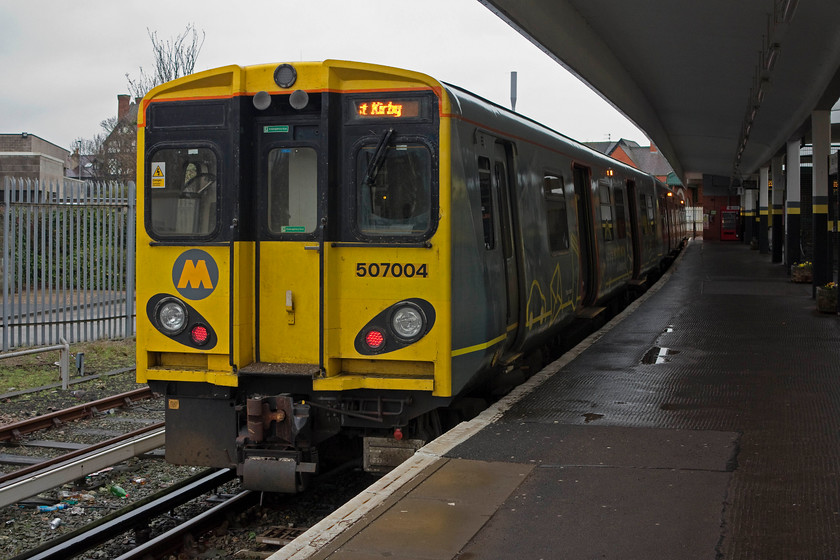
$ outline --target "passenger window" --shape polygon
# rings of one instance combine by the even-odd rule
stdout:
[[[269,231],[274,234],[309,233],[315,231],[318,222],[317,217],[318,202],[317,185],[317,153],[315,149],[307,147],[274,148],[268,153],[267,166],[267,181],[268,221]]]
[[[429,230],[431,223],[431,154],[424,144],[399,144],[385,148],[382,156],[377,155],[377,145],[364,146],[358,153],[356,170],[357,192],[357,226],[362,234],[380,236],[418,236]]]
[[[614,240],[614,225],[613,220],[609,186],[602,184],[599,187],[600,210],[601,218],[601,225],[605,242]]]
[[[492,179],[490,161],[487,157],[478,157],[478,172],[481,203],[481,213],[483,226],[485,249],[490,250],[495,248],[494,214],[491,185]]]
[[[547,173],[544,176],[544,194],[546,205],[547,226],[550,252],[559,252],[568,250],[570,246],[568,220],[563,177]]]
[[[615,189],[615,221],[616,239],[625,239],[627,236],[626,230],[625,203],[624,189]]]
[[[157,149],[150,157],[150,166],[147,172],[146,185],[149,201],[149,214],[148,223],[152,234],[165,237],[171,236],[184,237],[206,236],[216,230],[217,223],[218,175],[217,158],[211,149],[202,147]]]

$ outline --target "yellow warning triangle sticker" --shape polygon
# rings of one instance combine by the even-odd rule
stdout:
[[[157,166],[153,174],[153,177],[164,177],[164,175],[162,171],[160,166]]]

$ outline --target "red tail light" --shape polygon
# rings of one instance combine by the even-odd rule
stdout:
[[[191,328],[190,335],[194,343],[198,345],[203,345],[208,342],[209,336],[209,332],[206,326],[201,324],[197,324]]]
[[[383,346],[385,342],[385,338],[384,334],[380,331],[375,329],[371,329],[365,336],[365,342],[370,349],[375,350],[379,349]]]

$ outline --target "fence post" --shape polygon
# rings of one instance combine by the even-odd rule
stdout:
[[[132,181],[128,181],[128,197],[127,204],[128,210],[127,223],[126,250],[127,254],[126,271],[126,313],[125,336],[131,336],[134,332],[135,292],[135,257],[136,235],[136,184]]]
[[[13,179],[6,176],[4,184],[3,232],[3,254],[2,258],[3,288],[2,300],[3,330],[2,350],[5,352],[9,350],[9,335],[11,319],[10,316],[10,293],[9,288],[10,258],[10,206],[11,192]]]
[[[70,353],[69,343],[61,336],[60,341],[63,348],[60,351],[60,371],[62,383],[62,389],[66,391],[69,387],[69,375]]]

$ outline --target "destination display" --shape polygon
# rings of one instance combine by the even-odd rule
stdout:
[[[396,119],[407,118],[417,118],[420,114],[420,100],[402,100],[382,99],[380,100],[357,100],[353,102],[355,113],[358,118],[392,118]]]

